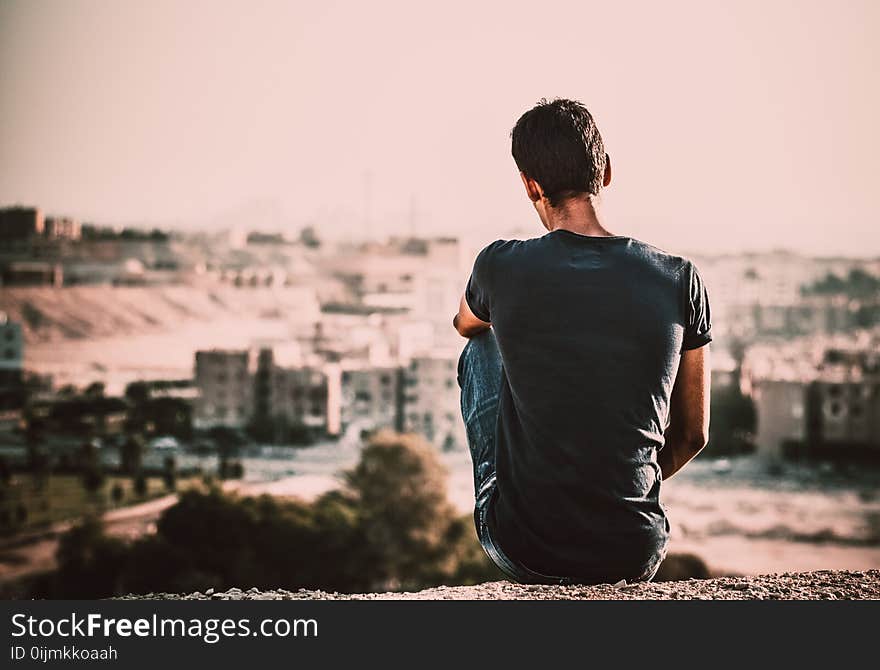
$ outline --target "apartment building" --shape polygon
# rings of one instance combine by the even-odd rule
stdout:
[[[437,350],[430,353],[414,356],[403,370],[402,430],[420,433],[430,442],[439,448],[446,450],[466,447],[466,435],[460,412],[460,394],[457,382],[457,370],[458,350]]]
[[[21,324],[8,319],[5,313],[0,312],[0,410],[21,408],[23,401],[23,376],[24,354],[24,339]]]
[[[200,390],[194,405],[193,423],[196,428],[203,429],[219,426],[234,428],[244,428],[252,416],[254,403],[253,398],[253,378],[250,361],[251,357],[248,350],[212,350],[195,352],[195,386]]]
[[[857,457],[880,458],[880,358],[878,342],[874,340],[841,348],[827,345],[820,357],[811,356],[809,343],[798,358],[774,362],[764,361],[765,365],[749,371],[751,389],[757,413],[757,433],[755,439],[759,454],[769,459],[800,457],[835,459]]]
[[[357,425],[363,429],[370,430],[384,428],[399,429],[402,424],[401,412],[402,406],[403,370],[395,366],[372,367],[362,366],[358,367],[343,367],[341,372],[342,422],[344,426]]]
[[[255,421],[282,420],[289,426],[305,428],[315,435],[337,435],[340,430],[341,393],[339,389],[340,375],[336,365],[302,365],[287,367],[276,364],[273,350],[265,347],[259,351],[254,379],[254,405],[253,414]]]

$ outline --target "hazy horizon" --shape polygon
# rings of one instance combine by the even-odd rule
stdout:
[[[880,250],[873,177],[880,172],[880,100],[876,88],[880,5],[866,0],[849,2],[639,3],[493,3],[481,6],[452,2],[428,9],[401,2],[304,4],[288,2],[27,2],[0,0],[0,206],[22,203],[101,224],[132,223],[186,229],[232,226],[293,231],[311,223],[333,238],[402,233],[495,236],[540,228],[509,154],[509,131],[519,115],[543,96],[582,99],[595,116],[613,162],[614,180],[602,198],[607,227],[669,249],[708,253],[784,248],[807,254],[877,256]]]

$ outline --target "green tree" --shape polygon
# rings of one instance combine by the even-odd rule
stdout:
[[[120,460],[122,472],[129,475],[134,475],[140,471],[142,466],[145,443],[143,436],[138,433],[133,433],[128,435],[120,447]]]
[[[50,472],[50,459],[43,449],[45,437],[45,424],[43,420],[30,417],[27,422],[25,433],[25,440],[27,452],[27,466],[34,478],[35,485],[41,490],[46,486]]]
[[[177,481],[177,468],[176,459],[170,455],[164,458],[163,467],[163,481],[168,491],[173,491],[176,489]]]
[[[446,496],[446,472],[435,451],[419,436],[381,431],[372,437],[362,452],[360,463],[344,475],[348,490],[359,512],[361,526],[369,547],[367,566],[377,588],[410,588],[428,581],[435,581],[453,574],[456,566],[450,544],[461,530],[455,526],[456,516]]]
[[[307,226],[301,229],[299,238],[301,243],[306,247],[316,249],[321,246],[321,241],[314,227],[312,226]]]
[[[120,581],[127,558],[127,548],[121,540],[105,536],[100,519],[89,517],[62,536],[56,556],[59,567],[53,580],[53,598],[101,598],[120,594]]]
[[[12,471],[8,461],[4,456],[0,456],[0,486],[7,486],[11,482],[12,476]]]
[[[220,479],[224,479],[228,477],[229,468],[228,467],[230,459],[238,454],[242,445],[242,440],[240,435],[234,430],[230,428],[221,426],[217,426],[210,429],[208,434],[216,446],[219,459],[219,470],[218,475]]]
[[[87,386],[83,393],[84,396],[91,398],[103,398],[105,394],[105,384],[102,382],[93,382]]]
[[[105,479],[97,448],[93,441],[90,440],[83,443],[78,456],[78,463],[83,486],[91,494],[95,495],[103,487]]]
[[[78,390],[76,386],[71,384],[67,384],[60,387],[57,395],[62,398],[75,398],[78,394]]]
[[[127,384],[124,394],[127,399],[136,405],[145,403],[150,397],[150,387],[148,383],[143,381],[135,381]]]
[[[346,474],[346,487],[323,494],[314,503],[266,496],[241,498],[225,494],[217,486],[205,492],[193,490],[181,494],[177,503],[161,514],[156,533],[120,550],[115,540],[104,538],[98,526],[77,527],[63,543],[68,554],[63,564],[65,575],[81,577],[95,592],[81,597],[98,597],[112,592],[189,591],[211,587],[318,588],[355,593],[372,589],[414,589],[441,584],[473,583],[501,577],[477,543],[471,516],[456,516],[446,498],[445,473],[434,450],[416,436],[380,432],[370,439],[357,466]],[[99,570],[106,545],[106,576]],[[85,547],[94,548],[93,559],[87,561]],[[69,593],[55,582],[60,594]]]
[[[136,495],[141,498],[146,497],[148,490],[148,483],[145,474],[139,471],[133,478],[133,489]]]

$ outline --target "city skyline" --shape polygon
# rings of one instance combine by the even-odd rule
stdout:
[[[473,235],[487,239],[518,230],[542,232],[510,159],[508,132],[519,115],[543,96],[581,98],[595,114],[613,162],[614,181],[602,200],[609,228],[674,251],[711,253],[784,248],[807,254],[876,256],[880,251],[872,177],[880,167],[880,135],[874,125],[880,106],[873,84],[879,8],[871,2],[747,3],[731,7],[684,1],[661,7],[553,4],[536,17],[527,6],[415,8],[395,2],[377,6],[209,3],[66,3],[53,7],[10,1],[0,7],[0,204],[24,203],[96,223],[136,223],[186,229],[238,226],[293,231],[310,223],[330,238],[380,236],[390,233]]]

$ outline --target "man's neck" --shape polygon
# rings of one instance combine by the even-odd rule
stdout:
[[[582,235],[591,236],[613,236],[602,224],[595,201],[592,196],[584,198],[571,198],[564,201],[555,207],[545,205],[544,209],[545,219],[545,227],[550,231],[562,229]]]

